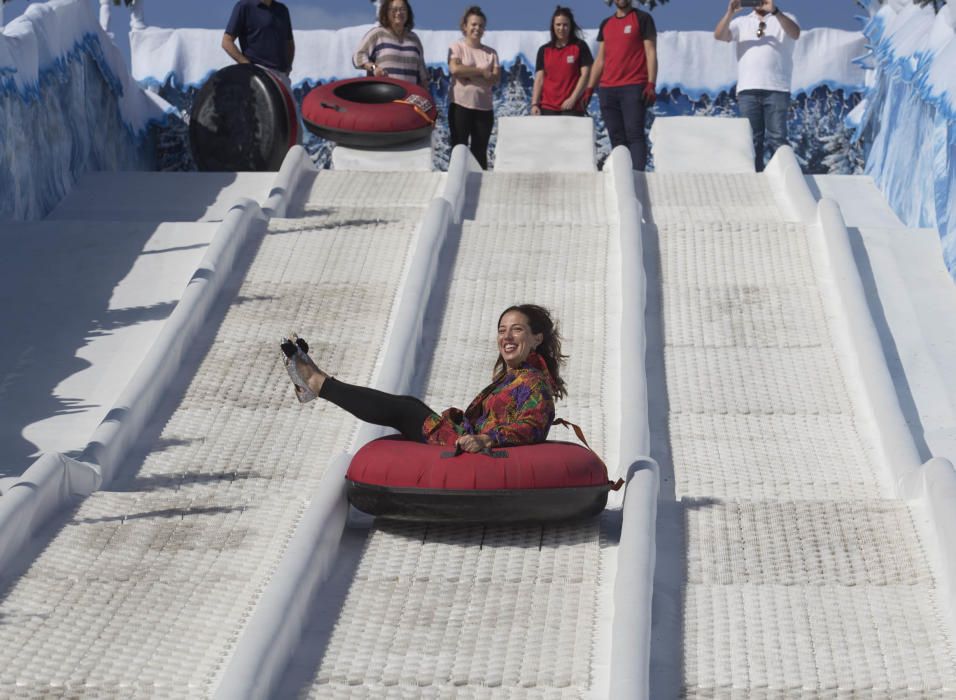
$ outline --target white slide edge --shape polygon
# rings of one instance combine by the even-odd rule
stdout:
[[[214,697],[223,700],[267,697],[276,690],[301,638],[312,601],[333,571],[348,513],[344,478],[352,455],[344,452],[330,466],[286,553],[261,598],[218,683]],[[425,310],[438,273],[438,259],[454,217],[454,208],[463,206],[467,176],[477,165],[467,148],[459,147],[454,150],[444,193],[430,203],[424,216],[397,307],[383,362],[376,381],[377,389],[394,393],[407,393],[420,357]],[[359,429],[354,443],[357,448],[385,434],[388,429],[364,423]]]
[[[636,195],[630,154],[625,147],[617,147],[609,157],[620,221],[622,278],[621,335],[621,427],[621,473],[627,474],[614,592],[614,614],[612,628],[609,690],[610,697],[646,700],[650,693],[651,620],[656,549],[656,523],[659,488],[659,467],[650,456],[650,437],[645,359],[646,345],[645,311],[647,282],[643,258],[641,205]]]

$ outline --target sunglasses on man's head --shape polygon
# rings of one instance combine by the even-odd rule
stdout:
[[[758,25],[757,33],[757,37],[761,39],[764,35],[766,30],[766,22],[762,21]]]

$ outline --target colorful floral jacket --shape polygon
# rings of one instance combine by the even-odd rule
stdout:
[[[531,353],[521,367],[507,370],[501,378],[487,387],[475,398],[464,412],[457,408],[449,408],[440,415],[433,413],[424,421],[422,433],[426,443],[452,446],[461,434],[488,434],[498,446],[528,444],[542,442],[546,439],[555,414],[553,397],[554,385],[543,358],[536,353]]]

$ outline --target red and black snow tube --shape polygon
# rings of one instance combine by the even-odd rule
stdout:
[[[349,502],[357,509],[379,517],[402,520],[436,522],[542,522],[592,517],[606,507],[608,491],[615,485],[608,481],[607,468],[594,452],[574,443],[554,441],[515,447],[495,448],[488,453],[455,453],[454,448],[418,443],[392,436],[369,442],[354,455],[346,475]]]
[[[293,97],[281,80],[266,69],[249,64],[235,64],[221,69],[206,82],[197,94],[192,108],[189,132],[192,155],[199,171],[277,171],[290,148],[298,142],[298,122]]]
[[[348,147],[380,148],[422,139],[430,134],[437,116],[437,109],[428,90],[406,81],[385,77],[367,77],[330,82],[315,88],[303,99],[302,114],[306,129],[320,137]]]

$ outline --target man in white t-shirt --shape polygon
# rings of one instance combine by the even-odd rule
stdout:
[[[772,154],[778,147],[787,143],[787,117],[789,106],[794,44],[800,35],[800,28],[794,16],[782,12],[773,0],[764,0],[748,14],[735,18],[742,9],[741,0],[730,0],[725,14],[714,29],[714,39],[735,43],[738,63],[737,97],[739,113],[751,122],[755,151],[755,167],[758,172],[763,171],[765,146],[769,148]]]

